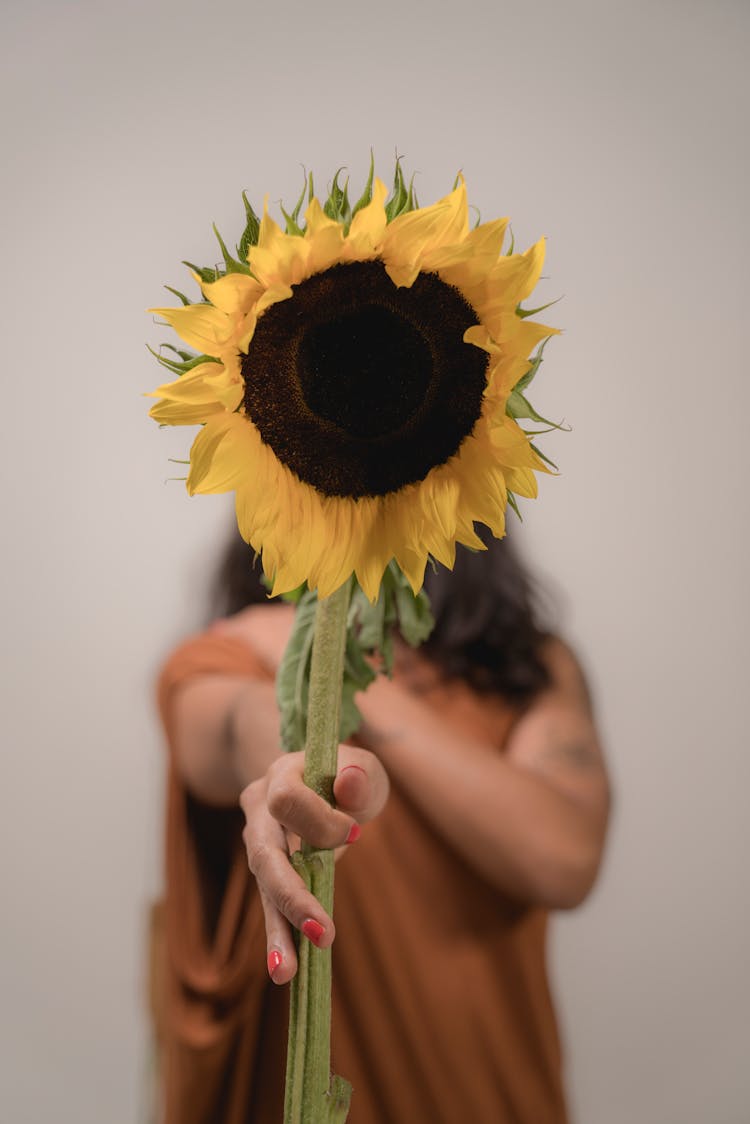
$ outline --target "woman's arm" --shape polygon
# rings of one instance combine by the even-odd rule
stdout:
[[[279,721],[273,681],[234,676],[208,674],[191,678],[175,692],[173,702],[175,755],[177,767],[187,787],[200,801],[219,806],[236,806],[241,792],[249,784],[264,774],[280,753]]]
[[[504,755],[494,746],[466,736],[398,682],[380,678],[358,700],[366,721],[361,740],[379,755],[393,781],[403,788],[435,828],[473,868],[500,890],[531,903],[550,908],[571,908],[581,903],[593,884],[603,851],[610,800],[608,780],[586,692],[575,658],[557,641],[548,646],[547,657],[553,681],[517,722]]]

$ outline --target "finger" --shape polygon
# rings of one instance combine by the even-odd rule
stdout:
[[[298,964],[296,951],[289,923],[265,893],[260,889],[260,896],[264,914],[267,942],[267,966],[270,977],[275,984],[280,985],[287,983],[296,973]]]
[[[267,806],[272,816],[289,831],[294,832],[314,847],[324,849],[337,847],[348,841],[356,825],[355,820],[350,814],[334,808],[325,800],[305,785],[297,768],[291,766],[269,770],[268,779]]]
[[[358,823],[364,823],[373,818],[381,812],[388,798],[389,788],[388,776],[380,760],[372,753],[359,747],[342,745],[339,749],[338,769],[333,788],[334,797],[338,808],[354,817]]]
[[[261,891],[284,918],[311,940],[317,947],[326,948],[332,944],[335,934],[333,922],[290,864],[285,844],[284,830],[265,808],[261,808],[248,822],[243,833],[250,870],[254,875]]]

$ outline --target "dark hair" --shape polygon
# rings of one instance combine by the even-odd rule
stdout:
[[[482,526],[475,529],[487,548],[482,552],[458,547],[452,572],[439,565],[426,567],[425,584],[435,619],[435,627],[421,650],[449,676],[464,678],[477,692],[497,692],[515,702],[524,703],[550,683],[550,675],[541,657],[541,648],[550,635],[540,624],[537,592],[508,537],[498,541]]]
[[[488,549],[474,552],[459,546],[453,572],[439,565],[426,567],[425,584],[435,619],[435,628],[421,650],[449,677],[461,677],[480,693],[496,692],[519,704],[528,701],[551,681],[540,653],[543,643],[550,635],[540,626],[536,589],[508,539],[496,540],[480,526],[477,531]],[[261,580],[261,569],[250,547],[235,533],[216,572],[212,600],[214,616],[226,616],[267,600],[267,591]]]

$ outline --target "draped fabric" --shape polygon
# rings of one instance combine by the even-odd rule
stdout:
[[[546,913],[505,899],[465,864],[392,781],[391,796],[382,815],[364,827],[360,840],[337,863],[334,913],[337,931],[333,952],[333,1068],[354,1086],[350,1124],[565,1124],[560,1048],[545,966]],[[171,752],[169,764],[163,978],[158,1024],[162,1041],[165,1124],[279,1124],[282,1120],[288,991],[268,980],[262,908],[244,856],[240,810],[210,808],[193,799],[182,783]],[[174,692],[195,675],[267,676],[249,648],[238,638],[211,632],[189,640],[172,654],[161,673],[158,694],[168,744],[172,749]],[[424,698],[463,733],[493,742],[501,753],[515,714],[501,699],[479,697],[461,683],[430,687]]]

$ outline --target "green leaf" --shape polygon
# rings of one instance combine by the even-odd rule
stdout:
[[[393,560],[384,573],[379,596],[373,606],[354,579],[348,618],[342,689],[342,705],[339,738],[344,741],[357,730],[362,720],[355,701],[356,693],[365,689],[376,679],[377,671],[372,658],[380,656],[380,669],[390,675],[393,667],[394,634],[398,628],[406,643],[416,646],[426,639],[434,624],[426,594],[422,591],[415,597],[407,580]],[[306,732],[306,717],[317,599],[315,594],[305,588],[294,592],[298,595],[293,629],[277,678],[277,698],[281,714],[281,737],[283,748],[290,752],[304,747]]]
[[[387,597],[385,589],[381,588],[377,601],[373,605],[357,584],[353,593],[350,608],[350,624],[356,627],[359,642],[361,646],[369,651],[378,651],[382,646],[385,624],[385,612]]]
[[[399,629],[405,641],[413,647],[419,646],[430,634],[434,625],[434,621],[426,594],[422,590],[415,596],[404,578],[404,583],[399,582],[396,586],[395,592]]]
[[[281,718],[281,741],[283,747],[288,753],[303,749],[305,744],[307,717],[307,703],[309,691],[309,679],[317,599],[316,595],[308,591],[301,597],[296,609],[292,632],[277,675],[276,692]]]

